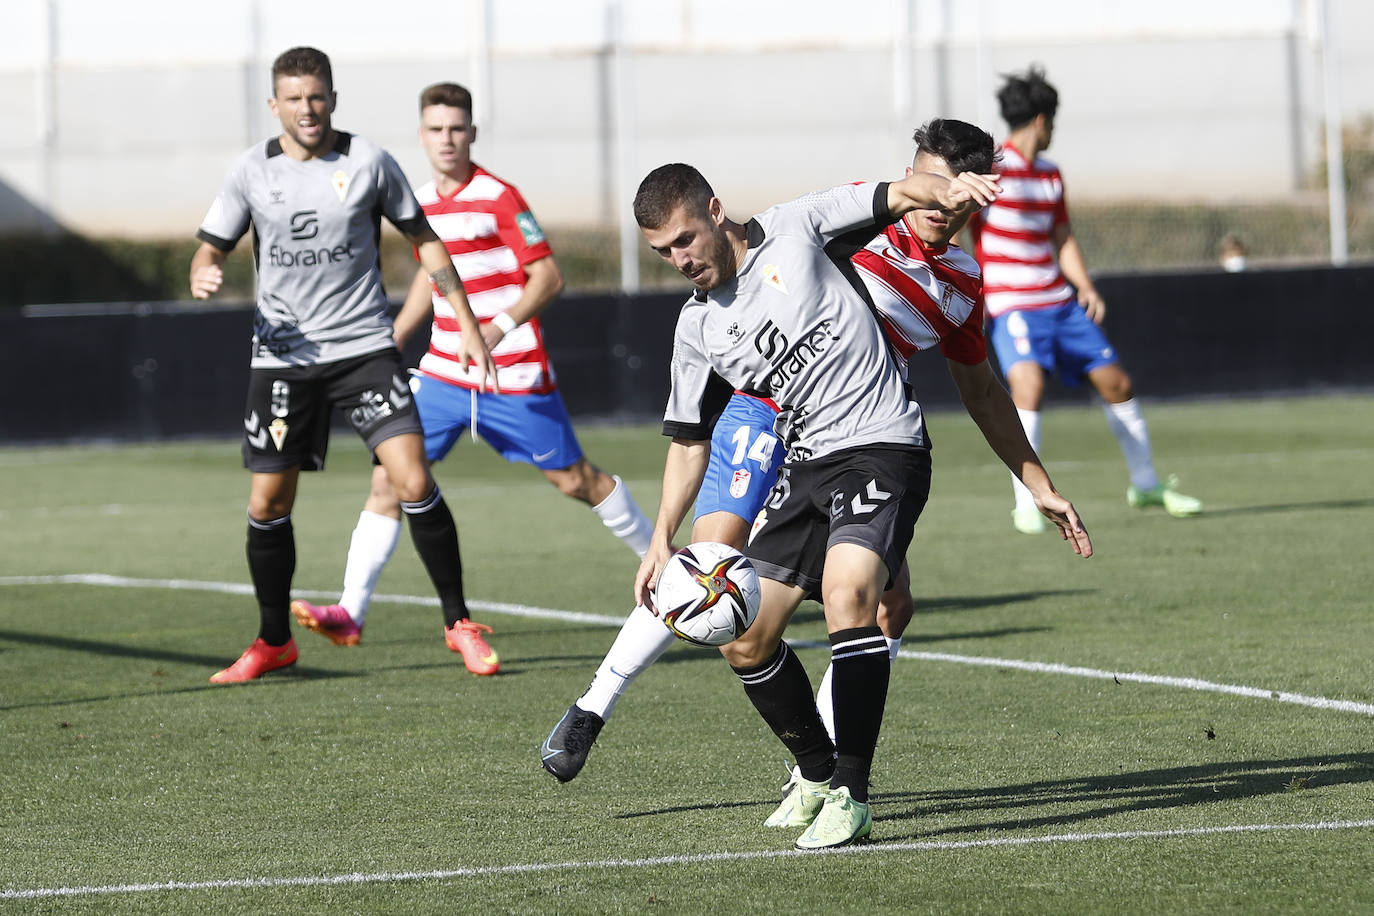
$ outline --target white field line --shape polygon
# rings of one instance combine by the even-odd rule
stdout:
[[[1011,669],[1032,672],[1124,681],[1262,699],[1316,708],[1374,716],[1374,704],[1306,695],[1250,686],[1226,684],[1199,679],[1133,672],[1120,672],[1054,663],[909,650],[899,650],[898,658]],[[75,584],[131,588],[155,588],[206,591],[252,596],[253,589],[249,584],[173,579],[141,579],[98,574],[71,574],[54,576],[0,577],[0,586]],[[601,615],[515,604],[473,600],[468,604],[475,609],[515,616],[607,625],[619,627],[624,621],[624,616]],[[377,594],[373,600],[438,607],[438,598],[404,595]],[[338,592],[300,590],[294,593],[307,598],[332,599]],[[813,641],[792,641],[796,647],[826,648],[828,643]]]
[[[267,877],[109,885],[0,890],[0,900],[199,890],[355,885],[543,873],[579,869],[634,869],[687,866],[726,861],[764,860],[816,855],[844,855],[942,851],[1055,844],[1195,837],[1225,834],[1331,831],[1374,828],[1374,820],[1238,825],[1166,830],[1059,834],[958,841],[935,841],[860,845],[822,851],[789,850],[705,853],[644,858],[519,864],[423,871],[366,873],[272,878]]]

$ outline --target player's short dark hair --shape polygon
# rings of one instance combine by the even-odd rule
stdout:
[[[329,58],[324,52],[309,46],[300,46],[291,48],[279,54],[273,63],[271,73],[274,95],[277,80],[284,76],[317,76],[333,91],[332,70]]]
[[[421,111],[430,106],[456,107],[466,111],[470,120],[472,115],[472,97],[470,91],[457,83],[449,82],[440,82],[425,87],[420,94],[419,105]]]
[[[1004,83],[997,95],[1002,116],[1011,129],[1015,130],[1028,123],[1037,116],[1043,114],[1051,118],[1055,116],[1058,104],[1058,92],[1045,78],[1044,70],[1038,66],[1032,66],[1023,74],[1006,74]]]
[[[917,128],[913,135],[918,154],[924,153],[937,156],[945,161],[954,174],[968,171],[980,174],[990,174],[997,156],[993,137],[989,133],[970,123],[958,120],[936,118]]]
[[[710,185],[695,167],[681,163],[671,163],[656,168],[642,180],[633,202],[633,211],[637,222],[642,228],[657,229],[663,225],[677,207],[683,206],[691,216],[708,214],[710,201],[715,195]]]

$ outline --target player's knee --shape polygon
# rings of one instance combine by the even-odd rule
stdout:
[[[427,497],[435,485],[427,467],[421,466],[388,469],[388,478],[396,498],[403,502],[418,502]]]
[[[867,587],[843,584],[823,590],[823,601],[827,622],[834,628],[846,629],[876,625],[878,598]]]
[[[271,521],[289,515],[292,509],[292,501],[281,495],[261,495],[255,494],[249,497],[248,514],[251,518],[261,522]]]
[[[777,640],[765,641],[751,638],[747,632],[744,637],[720,647],[721,654],[733,668],[749,668],[764,664],[777,652],[778,644]]]

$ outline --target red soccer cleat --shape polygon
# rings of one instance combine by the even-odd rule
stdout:
[[[492,628],[468,619],[464,619],[456,622],[445,630],[445,640],[450,650],[461,654],[467,669],[475,675],[491,675],[497,673],[501,667],[499,657],[486,641],[482,634],[492,632]]]
[[[267,672],[292,665],[298,660],[298,650],[293,638],[282,646],[271,646],[258,637],[250,646],[233,664],[210,677],[210,683],[221,684],[243,682],[259,678]]]

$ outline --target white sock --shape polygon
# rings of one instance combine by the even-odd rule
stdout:
[[[1159,482],[1154,466],[1147,425],[1137,399],[1133,398],[1120,403],[1105,405],[1105,413],[1109,427],[1119,443],[1128,467],[1131,483],[1139,489],[1146,490],[1154,488]]]
[[[824,673],[817,691],[816,703],[818,711],[829,735],[833,741],[835,739],[833,702],[831,690],[832,666],[828,665]],[[892,638],[884,637],[887,643],[890,662],[895,661],[902,641],[901,637]]]
[[[615,486],[612,492],[600,503],[594,506],[593,510],[601,519],[604,525],[623,541],[641,558],[646,554],[651,538],[654,526],[640,509],[619,476],[613,476]]]
[[[1029,443],[1038,456],[1041,451],[1040,411],[1036,410],[1028,410],[1017,408],[1017,412]],[[1021,509],[1025,508],[1036,509],[1035,502],[1031,492],[1012,474],[1013,488],[1016,508]]]
[[[364,510],[360,515],[352,535],[344,577],[344,585],[339,602],[359,626],[363,624],[380,575],[395,549],[400,535],[401,523],[398,519]]]
[[[643,606],[637,606],[627,618],[614,642],[597,671],[587,692],[575,702],[584,711],[596,713],[604,720],[609,719],[617,701],[626,688],[668,648],[678,640],[658,617]]]

